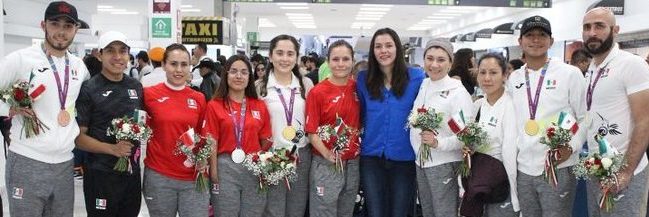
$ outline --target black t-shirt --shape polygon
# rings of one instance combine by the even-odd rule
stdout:
[[[133,117],[136,109],[143,109],[143,87],[136,79],[126,76],[119,82],[109,81],[102,73],[84,82],[82,85],[76,104],[77,115],[76,119],[79,125],[83,127],[88,127],[87,135],[100,141],[115,145],[116,141],[115,136],[107,136],[107,131],[113,119],[126,116]],[[87,164],[89,168],[118,173],[119,172],[113,170],[118,158],[112,155],[93,153],[88,154]],[[130,158],[133,170],[133,174],[139,174],[139,153],[135,153],[135,149],[140,145],[135,143],[134,151]]]

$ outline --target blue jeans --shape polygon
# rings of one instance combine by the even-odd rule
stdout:
[[[404,217],[409,215],[414,208],[414,204],[416,185],[416,173],[414,161],[394,161],[379,157],[360,156],[360,170],[362,187],[365,195],[366,207],[368,212],[368,216],[375,217]]]

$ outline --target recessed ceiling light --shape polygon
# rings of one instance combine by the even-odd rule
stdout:
[[[111,12],[111,14],[118,15],[135,15],[139,14],[138,12],[134,11],[119,11],[115,12]]]
[[[280,7],[280,9],[289,10],[304,10],[309,9],[309,7],[303,6],[284,6]]]

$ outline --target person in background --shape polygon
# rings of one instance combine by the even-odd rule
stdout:
[[[166,72],[162,66],[161,61],[163,60],[165,52],[165,48],[159,47],[153,47],[148,52],[151,62],[153,69],[150,74],[143,75],[141,82],[144,88],[162,83],[167,80],[166,76]]]
[[[453,62],[451,70],[448,74],[451,78],[459,79],[463,85],[470,95],[474,94],[477,84],[475,80],[475,74],[474,72],[476,67],[474,54],[472,49],[468,48],[459,49],[454,55]]]
[[[351,78],[354,80],[358,79],[357,78],[357,76],[360,71],[367,70],[368,65],[368,61],[366,60],[362,60],[358,62],[354,65],[354,66],[351,73]]]
[[[590,10],[584,15],[582,23],[582,37],[585,49],[593,56],[586,78],[589,92],[585,101],[591,125],[586,125],[588,142],[590,153],[599,150],[597,138],[601,138],[624,155],[627,164],[616,174],[617,184],[611,190],[615,195],[615,206],[610,210],[600,209],[598,205],[602,192],[601,184],[595,179],[590,179],[587,184],[590,216],[599,217],[617,216],[634,217],[645,217],[649,184],[649,177],[648,160],[645,154],[649,140],[649,116],[645,113],[649,105],[649,67],[642,58],[621,49],[615,42],[620,30],[613,12],[605,8],[595,8]]]
[[[313,83],[315,86],[318,82],[318,76],[319,70],[317,66],[316,68],[316,62],[317,60],[310,56],[307,56],[306,65],[307,66],[306,69],[308,72],[309,73],[305,74],[305,77],[310,78]]]
[[[102,68],[102,64],[101,63],[97,57],[90,55],[88,55],[84,57],[84,64],[87,68],[91,77],[94,77],[94,75],[100,74]]]
[[[264,62],[261,62],[257,64],[254,71],[254,75],[253,77],[255,82],[260,79],[264,77],[266,73],[266,65],[268,65]]]
[[[578,49],[574,51],[573,52],[570,60],[570,64],[579,68],[583,75],[587,74],[588,68],[592,59],[592,55],[582,48],[583,49]]]
[[[137,65],[137,69],[139,72],[139,80],[142,80],[143,77],[149,75],[153,70],[153,68],[149,62],[150,61],[149,56],[146,51],[141,51],[136,54]]]
[[[118,216],[135,217],[139,214],[141,202],[141,188],[139,159],[139,144],[133,144],[134,141],[119,141],[106,133],[115,118],[132,117],[143,108],[143,87],[136,79],[126,76],[123,72],[127,67],[130,47],[124,34],[116,31],[108,31],[99,38],[100,56],[102,64],[102,70],[100,74],[83,83],[76,105],[77,114],[76,119],[80,127],[80,132],[75,141],[78,148],[88,152],[86,168],[83,179],[83,190],[85,201],[85,205],[88,216]],[[118,172],[113,169],[119,157],[128,157],[131,166],[128,171]]]
[[[350,44],[343,40],[339,40],[329,45],[328,62],[332,70],[332,76],[314,87],[310,92],[306,104],[306,112],[307,116],[306,131],[314,148],[310,175],[309,206],[309,212],[311,216],[328,217],[343,217],[352,216],[359,185],[359,144],[358,135],[348,135],[348,142],[340,152],[333,151],[335,140],[323,141],[318,134],[318,128],[324,125],[346,127],[358,132],[360,125],[360,116],[359,103],[356,97],[356,88],[355,81],[350,78],[353,62],[353,49]]]
[[[441,124],[437,132],[429,131],[423,131],[417,128],[410,129],[410,140],[413,149],[418,153],[423,143],[429,146],[431,154],[428,159],[421,159],[423,156],[416,156],[416,173],[419,201],[422,207],[423,216],[430,217],[457,216],[459,188],[455,180],[457,176],[456,172],[462,159],[461,149],[463,145],[447,124]],[[467,91],[459,80],[449,77],[449,72],[455,60],[453,56],[453,47],[451,43],[443,39],[432,39],[426,45],[424,52],[424,69],[428,77],[422,83],[412,108],[415,112],[420,108],[433,109],[444,114],[442,123],[446,123],[456,114],[463,112],[468,121],[473,115],[473,101]]]
[[[518,217],[520,209],[516,187],[517,167],[516,159],[517,151],[516,134],[512,133],[516,131],[516,123],[515,116],[509,114],[514,114],[514,106],[510,95],[505,93],[505,83],[508,77],[507,64],[505,59],[501,54],[495,53],[489,53],[482,56],[478,62],[478,68],[477,81],[479,86],[485,93],[485,97],[474,102],[474,111],[477,121],[487,133],[490,143],[489,151],[485,153],[495,159],[504,166],[506,178],[509,184],[509,193],[507,198],[504,202],[487,204],[479,209],[484,211],[482,216],[493,217],[491,216],[506,217]],[[479,174],[473,175],[476,179],[482,178],[489,179],[496,179],[493,169],[489,176],[479,177]],[[482,189],[474,189],[468,186],[464,186],[466,191],[464,195],[468,195],[471,192],[478,192]],[[462,210],[466,207],[463,200]],[[479,164],[484,162],[473,162],[472,163]]]
[[[26,81],[35,87],[42,85],[46,87],[40,98],[31,109],[1,106],[0,116],[12,117],[9,151],[5,170],[6,192],[8,192],[9,212],[10,216],[28,216],[32,217],[43,216],[72,217],[74,208],[73,150],[75,137],[79,134],[79,127],[72,113],[83,81],[89,78],[88,70],[80,58],[72,54],[68,50],[79,28],[79,20],[77,10],[74,6],[64,1],[55,1],[48,4],[44,14],[44,18],[40,23],[40,27],[44,33],[44,42],[12,52],[0,60],[0,89],[6,89],[21,81]],[[49,128],[36,135],[27,138],[23,130],[23,117],[35,116],[40,119],[43,125]]]
[[[270,187],[264,215],[266,217],[303,217],[307,207],[309,174],[311,162],[311,147],[308,143],[304,130],[305,116],[305,104],[308,93],[313,86],[312,82],[307,78],[302,77],[297,64],[299,51],[299,44],[294,37],[287,35],[278,35],[270,41],[270,63],[267,70],[267,74],[256,84],[259,94],[266,104],[270,114],[272,130],[273,148],[297,148],[296,154],[299,158],[297,162],[297,180],[292,183],[290,192],[285,184]]]
[[[196,46],[194,50],[193,49],[192,58],[196,61],[194,65],[200,64],[204,59],[209,58],[207,55],[208,50],[207,49],[207,45],[201,42],[196,45]],[[201,83],[203,78],[200,73],[200,70],[196,67],[195,67],[191,75],[191,86],[195,86],[196,87],[200,86]],[[220,63],[223,64],[223,62]]]
[[[139,73],[137,69],[137,65],[135,63],[135,57],[131,54],[129,54],[129,60],[128,65],[125,71],[125,75],[126,73],[129,77],[136,78],[139,82]]]
[[[585,127],[580,127],[569,143],[552,150],[548,145],[539,142],[552,122],[556,123],[560,112],[566,112],[576,119],[579,126],[583,126],[584,117],[586,109],[583,102],[586,90],[582,75],[578,68],[567,64],[560,60],[550,59],[548,51],[554,41],[550,23],[546,18],[539,16],[531,16],[523,21],[518,42],[525,55],[526,64],[521,69],[514,71],[508,80],[515,109],[516,126],[517,132],[512,132],[518,136],[517,177],[517,189],[519,197],[521,212],[526,216],[564,217],[570,215],[573,207],[576,185],[575,177],[571,172],[573,165],[577,163],[579,152],[585,140]],[[553,160],[556,167],[555,174],[557,182],[549,182],[543,177],[548,151],[558,153],[557,158]]]
[[[406,216],[414,207],[416,183],[415,154],[411,146],[408,129],[404,129],[407,123],[407,117],[411,110],[421,84],[425,76],[421,69],[415,68],[408,68],[404,59],[404,51],[399,37],[395,31],[389,28],[383,28],[376,31],[371,39],[367,70],[359,72],[357,83],[357,92],[361,109],[361,128],[365,128],[361,138],[361,151],[360,164],[361,184],[365,197],[369,216],[375,217]]]
[[[144,161],[143,195],[151,216],[160,216],[169,217],[178,215],[182,217],[204,217],[208,215],[209,192],[200,192],[196,190],[196,177],[197,169],[194,165],[190,166],[183,165],[187,158],[183,155],[174,154],[177,149],[177,143],[180,136],[191,128],[200,133],[203,124],[202,118],[206,105],[205,97],[199,92],[193,90],[186,85],[191,69],[189,53],[183,45],[174,43],[166,47],[162,61],[166,77],[166,81],[144,89],[144,106],[150,118],[148,122],[154,134],[148,144]],[[215,180],[215,165],[211,164],[210,169],[211,181]]]
[[[218,88],[219,84],[221,83],[221,79],[219,75],[224,71],[223,67],[218,63],[216,63],[209,58],[204,58],[197,66],[203,79],[199,87],[199,92],[203,93],[207,101],[211,100],[214,93]]]
[[[520,69],[525,63],[520,59],[513,59],[509,61],[508,68],[508,74],[510,74],[514,71]]]
[[[264,102],[258,98],[252,78],[252,66],[244,55],[233,55],[226,63],[226,70],[221,74],[223,78],[214,98],[208,102],[205,114],[205,127],[202,132],[206,135],[213,135],[218,145],[218,157],[214,157],[215,173],[216,175],[214,181],[218,187],[212,202],[215,207],[216,216],[234,216],[261,217],[263,212],[267,193],[259,191],[259,179],[242,164],[244,155],[237,155],[232,153],[239,151],[245,154],[252,154],[261,151],[267,151],[271,145],[269,141],[271,134],[271,123],[268,111]],[[236,137],[240,133],[244,134],[242,138]]]
[[[219,55],[217,58],[217,61],[220,62],[221,65],[225,65],[227,60],[227,57],[223,55]]]

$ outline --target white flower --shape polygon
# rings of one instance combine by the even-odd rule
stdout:
[[[131,130],[131,125],[127,123],[124,123],[122,126],[122,131],[125,133],[129,133]]]
[[[610,169],[608,168],[612,165],[613,161],[609,158],[602,158],[601,161],[602,165],[604,169]]]

